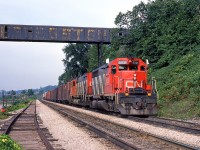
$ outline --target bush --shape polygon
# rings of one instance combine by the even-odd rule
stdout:
[[[14,141],[7,135],[1,135],[0,138],[0,149],[3,150],[22,150],[22,147]]]
[[[158,100],[159,108],[159,115],[161,116],[174,118],[188,118],[199,117],[200,115],[200,67],[199,63],[200,55],[200,47],[196,47],[196,49],[194,49],[189,53],[179,58],[180,59],[173,60],[169,66],[159,69],[157,69],[152,72],[152,76],[155,76],[157,81],[157,85],[159,96],[159,102]]]
[[[8,112],[10,112],[21,109],[27,107],[28,103],[34,99],[29,99],[27,100],[18,100],[14,102],[14,104],[6,108],[6,112],[4,113],[0,112],[0,119],[4,119],[8,118],[9,114]]]

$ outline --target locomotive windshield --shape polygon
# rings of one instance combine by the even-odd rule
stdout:
[[[130,68],[130,70],[138,70],[138,66],[134,65],[135,66],[131,65]]]
[[[118,71],[124,71],[128,70],[133,71],[146,71],[146,67],[140,64],[138,60],[132,61],[123,60],[119,60],[118,63]]]
[[[141,66],[140,69],[141,71],[145,71],[146,70],[145,66]]]
[[[128,66],[126,65],[119,65],[119,71],[124,70],[128,70]]]

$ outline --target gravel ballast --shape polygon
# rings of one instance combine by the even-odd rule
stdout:
[[[156,127],[156,126],[143,123],[141,123],[126,119],[113,116],[103,114],[90,111],[78,108],[65,105],[59,104],[58,105],[65,107],[69,109],[75,110],[79,112],[85,113],[89,115],[95,116],[95,117],[107,120],[133,128],[146,132],[159,136],[163,137],[177,141],[197,147],[199,147],[200,149],[200,136],[196,135],[193,135],[185,133],[178,131],[173,130],[160,127]]]
[[[119,149],[118,147],[109,142],[104,139],[100,138],[93,133],[89,132],[88,130],[83,127],[79,126],[75,123],[67,119],[64,119],[64,117],[50,108],[46,106],[39,101],[37,101],[37,113],[43,121],[43,125],[48,128],[49,132],[52,134],[53,138],[58,139],[58,143],[63,146],[61,147],[68,150],[80,150],[78,149],[85,150],[91,150],[95,149],[102,150],[112,150]]]

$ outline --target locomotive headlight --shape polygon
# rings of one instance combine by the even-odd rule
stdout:
[[[150,93],[148,93],[149,98],[152,94]]]
[[[129,93],[125,93],[125,96],[129,96]]]
[[[134,78],[135,77],[138,75],[134,74]]]
[[[125,96],[129,96],[128,89],[126,86]]]

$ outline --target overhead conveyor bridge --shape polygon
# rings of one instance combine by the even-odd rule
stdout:
[[[110,44],[111,42],[111,32],[112,28],[104,28],[84,27],[78,27],[58,26],[50,26],[30,25],[12,25],[0,24],[0,41],[17,41],[38,42],[52,42],[73,43],[94,43],[98,44],[99,43],[106,44]]]

